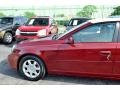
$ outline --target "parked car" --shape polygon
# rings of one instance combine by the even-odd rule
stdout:
[[[66,28],[67,31],[78,25],[83,23],[87,21],[88,20],[90,20],[90,18],[84,18],[86,17],[80,18],[82,17],[78,18],[72,18],[66,26],[65,24]]]
[[[104,19],[96,19],[87,21],[87,22],[77,26],[69,31],[64,33],[64,34],[48,37],[41,39],[32,40],[24,41],[14,46],[13,45],[13,49],[11,53],[8,57],[8,61],[11,67],[14,69],[18,70],[20,74],[23,77],[28,80],[33,80],[33,81],[41,79],[47,74],[55,74],[60,75],[77,76],[96,77],[103,78],[116,79],[120,79],[120,18],[108,18]]]
[[[114,15],[112,16],[108,16],[108,18],[120,18],[120,15]]]
[[[15,36],[15,32],[17,28],[25,23],[26,23],[27,19],[26,17],[20,16],[12,16],[8,17],[4,17],[0,18],[0,41],[4,41],[3,42],[8,44],[12,42]]]
[[[30,18],[27,23],[23,26],[19,27],[16,32],[16,39],[18,42],[24,40],[29,39],[33,39],[38,38],[45,37],[51,34],[55,34],[58,33],[58,27],[56,21],[52,18],[48,16],[39,16],[31,18]]]

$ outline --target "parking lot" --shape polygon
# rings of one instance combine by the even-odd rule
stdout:
[[[6,84],[4,85],[8,84],[6,85],[11,84],[26,85],[37,85],[35,84],[40,85],[71,85],[75,84],[76,86],[76,84],[85,85],[106,85],[111,84],[113,85],[120,84],[120,81],[106,80],[97,79],[89,78],[75,77],[59,76],[52,76],[50,75],[46,77],[45,78],[44,80],[40,80],[35,82],[25,80],[18,75],[16,71],[12,70],[9,66],[7,62],[7,57],[10,52],[11,52],[11,48],[13,44],[9,45],[5,45],[1,43],[0,44],[0,84]]]

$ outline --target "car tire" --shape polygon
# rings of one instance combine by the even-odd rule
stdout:
[[[46,69],[44,63],[43,64],[42,60],[35,56],[33,56],[29,55],[24,57],[20,60],[19,67],[19,72],[21,76],[27,80],[33,81],[37,81],[44,78],[46,73]]]
[[[6,32],[4,35],[3,39],[3,43],[8,44],[12,43],[13,39],[13,36],[10,32]]]

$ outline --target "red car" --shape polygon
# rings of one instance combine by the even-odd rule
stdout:
[[[24,41],[14,46],[12,52],[8,57],[8,59],[10,66],[14,69],[18,70],[21,75],[26,79],[29,80],[33,80],[33,81],[41,79],[47,74],[67,75],[70,76],[79,76],[96,77],[105,78],[116,79],[120,79],[120,18],[108,18],[104,19],[98,19],[90,20],[82,24],[75,27],[69,31],[65,32],[64,34],[48,37],[41,39],[32,40]]]
[[[56,21],[52,18],[48,16],[39,16],[31,18],[30,18],[27,23],[23,26],[19,27],[16,31],[16,39],[18,42],[24,40],[28,39],[32,39],[39,38],[47,36],[51,34],[55,34],[58,33],[58,29]]]

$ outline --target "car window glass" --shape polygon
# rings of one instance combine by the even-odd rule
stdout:
[[[112,42],[113,37],[115,29],[115,23],[108,23],[104,24],[96,24],[88,27],[82,30],[81,30],[73,35],[74,40],[77,42]]]
[[[15,17],[15,22],[13,22],[17,25],[20,25],[20,21],[21,22],[19,17]]]
[[[73,26],[77,25],[78,24],[78,20],[73,20]]]
[[[24,22],[22,17],[19,18],[20,22],[19,24],[22,25]]]
[[[78,20],[77,26],[78,25],[88,20],[89,19],[80,19],[82,20]]]
[[[13,18],[1,18],[1,19],[0,23],[3,24],[13,24]]]
[[[72,20],[70,20],[68,25],[71,26],[72,24]]]
[[[49,22],[48,18],[32,18],[34,19],[30,19],[27,23],[27,25],[40,26],[40,25],[43,26],[47,26]]]
[[[0,23],[2,19],[3,18],[0,18]]]
[[[27,23],[28,19],[25,17],[23,18],[22,19],[22,24],[23,24]]]
[[[35,20],[36,19],[31,19],[28,24],[28,25],[32,25]]]
[[[90,19],[71,19],[69,23],[69,26],[75,26],[80,24]]]

